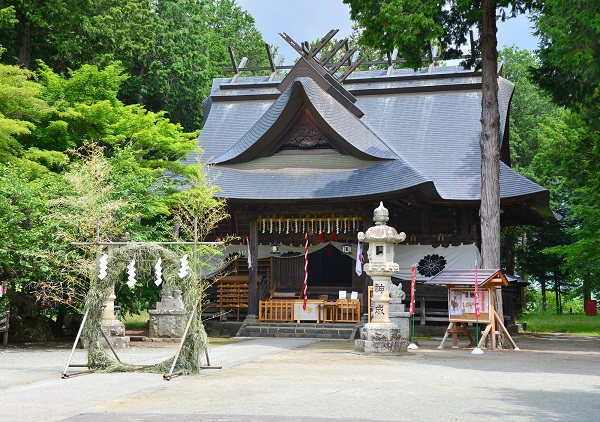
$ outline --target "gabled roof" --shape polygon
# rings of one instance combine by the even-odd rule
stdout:
[[[334,142],[344,151],[349,151],[355,157],[366,160],[381,159],[397,159],[396,154],[388,147],[346,107],[336,99],[322,89],[314,80],[305,77],[301,77],[296,79],[245,134],[224,154],[211,160],[210,164],[246,162],[259,157],[292,123],[300,111],[302,107],[306,107],[318,122],[321,128],[329,134]]]
[[[447,202],[473,204],[480,201],[481,161],[479,141],[481,128],[481,74],[456,67],[431,67],[415,71],[403,69],[355,72],[341,84],[302,58],[286,76],[272,80],[268,77],[224,78],[214,80],[210,98],[205,102],[208,114],[199,140],[204,151],[202,162],[210,165],[208,171],[227,198],[259,201],[308,199],[372,197],[410,191],[439,204]],[[508,160],[500,169],[502,205],[522,203],[530,223],[550,214],[547,190],[510,169]],[[275,152],[298,121],[300,113],[308,113],[318,130],[337,151],[309,151]],[[500,77],[499,84],[500,136],[503,152],[508,150],[508,113],[514,85]]]

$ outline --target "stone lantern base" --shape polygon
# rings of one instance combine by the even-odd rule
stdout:
[[[129,347],[130,343],[130,337],[125,335],[125,328],[124,324],[120,321],[115,319],[103,319],[101,323],[101,329],[104,333],[113,348],[125,348]],[[100,344],[104,347],[108,347],[105,339],[101,335],[100,340]]]
[[[359,352],[370,353],[395,353],[406,352],[409,342],[403,339],[400,328],[395,323],[367,323],[361,330],[361,338],[355,341],[355,350]]]

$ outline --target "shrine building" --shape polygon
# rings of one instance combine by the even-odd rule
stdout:
[[[213,235],[227,234],[239,236],[241,243],[226,247],[225,256],[241,256],[230,266],[231,274],[219,282],[215,299],[223,310],[233,310],[230,319],[255,314],[260,321],[293,321],[290,310],[264,309],[265,301],[299,298],[303,290],[305,261],[305,233],[309,233],[307,298],[331,304],[316,317],[324,321],[351,320],[368,313],[369,277],[356,274],[357,233],[373,225],[373,210],[382,202],[389,211],[389,225],[406,234],[406,241],[395,246],[395,257],[400,269],[393,279],[406,293],[412,264],[417,264],[417,321],[448,321],[446,289],[421,284],[444,269],[474,268],[476,261],[481,262],[479,251],[481,237],[479,216],[481,179],[480,135],[481,129],[481,73],[456,66],[436,66],[433,61],[416,71],[399,67],[393,55],[376,70],[359,71],[350,50],[335,64],[322,48],[333,36],[331,31],[315,48],[298,44],[282,33],[300,57],[286,74],[274,63],[268,48],[271,65],[265,76],[243,76],[244,70],[258,70],[237,65],[232,52],[233,77],[214,79],[209,97],[204,100],[205,122],[198,141],[203,154],[189,157],[188,163],[203,162],[210,179],[222,190],[217,194],[227,199],[230,216]],[[514,84],[499,76],[501,226],[540,224],[552,218],[547,190],[511,169],[508,125]],[[336,309],[332,303],[346,300],[358,300],[358,310]],[[344,44],[337,43],[333,50],[339,52]],[[255,264],[248,267],[248,253]]]

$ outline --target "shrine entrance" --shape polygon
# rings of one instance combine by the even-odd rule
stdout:
[[[327,246],[309,255],[308,272],[308,282],[309,286],[334,286],[352,288],[352,274],[355,262],[348,254],[344,253],[332,245]]]

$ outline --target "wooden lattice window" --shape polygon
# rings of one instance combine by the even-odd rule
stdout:
[[[408,237],[413,234],[418,234],[422,233],[422,220],[421,211],[416,208],[408,208],[404,209],[401,209],[397,211],[395,222],[395,228],[399,231],[406,233]]]
[[[454,213],[451,208],[432,208],[429,213],[429,222],[430,232],[432,235],[441,234],[449,234],[455,232],[455,224]]]

